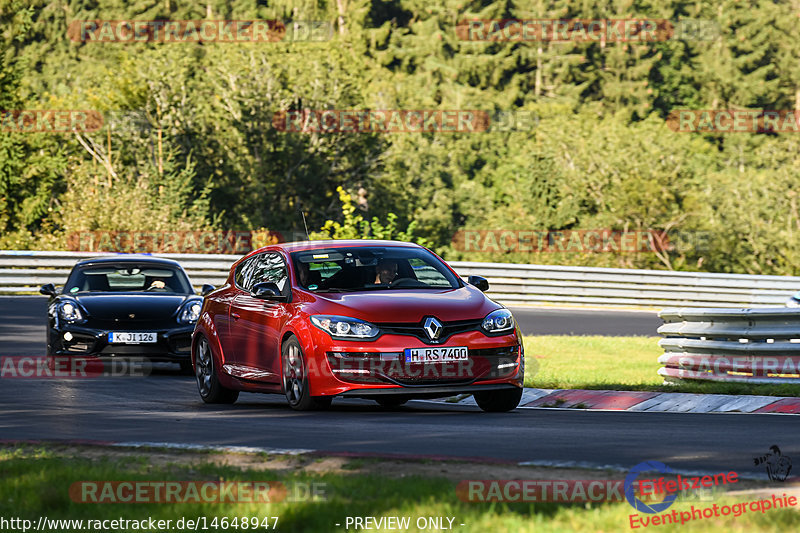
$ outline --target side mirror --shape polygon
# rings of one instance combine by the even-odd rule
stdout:
[[[278,286],[273,282],[261,282],[255,284],[250,291],[250,295],[255,298],[280,301],[287,299],[281,292]]]
[[[205,296],[214,290],[215,290],[215,286],[210,284],[203,284],[201,288],[200,294],[201,296]]]
[[[489,284],[487,279],[483,277],[475,275],[469,275],[467,282],[485,293],[489,288]]]
[[[42,286],[39,291],[41,294],[46,295],[53,297],[57,296],[57,291],[55,287],[52,283],[49,283]]]

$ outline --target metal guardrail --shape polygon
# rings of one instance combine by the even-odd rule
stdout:
[[[666,322],[658,328],[658,333],[665,337],[658,342],[665,352],[657,361],[664,366],[657,372],[669,382],[678,382],[685,379],[713,381],[759,383],[785,383],[800,384],[800,309],[789,308],[755,309],[684,309],[665,309],[658,314]]]
[[[465,278],[470,274],[482,275],[489,280],[491,297],[505,304],[553,304],[657,308],[672,307],[757,307],[780,306],[794,293],[800,289],[800,277],[727,274],[565,266],[462,262],[450,262],[456,271]],[[63,284],[72,265],[79,259],[113,254],[84,252],[0,251],[0,293],[37,293],[40,286],[46,283]],[[218,286],[224,281],[230,266],[240,256],[201,254],[154,254],[180,261],[196,287],[208,282]]]

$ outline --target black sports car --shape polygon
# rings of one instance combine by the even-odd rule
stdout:
[[[130,255],[87,259],[79,262],[74,266],[62,291],[58,291],[52,284],[43,285],[39,292],[50,296],[48,315],[47,355],[51,357],[74,356],[102,357],[107,356],[134,356],[160,362],[177,362],[185,370],[191,369],[190,352],[191,336],[202,305],[202,296],[196,295],[185,272],[176,261],[155,257]],[[213,286],[203,286],[203,294],[213,290]]]

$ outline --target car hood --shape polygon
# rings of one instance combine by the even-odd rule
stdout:
[[[317,293],[311,307],[311,313],[326,314],[335,314],[354,317],[376,323],[417,323],[427,316],[434,316],[443,321],[457,321],[484,318],[489,312],[502,307],[485,296],[479,290],[463,287],[458,289],[436,290],[410,290],[395,289],[355,293]]]
[[[134,314],[136,319],[167,319],[175,315],[179,307],[191,297],[191,295],[143,294],[123,293],[119,294],[87,294],[73,296],[91,317],[98,319],[130,319],[129,315]]]

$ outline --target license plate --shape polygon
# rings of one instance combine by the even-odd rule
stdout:
[[[468,360],[468,347],[433,347],[431,348],[408,348],[404,350],[405,362],[424,363],[449,362],[465,361]]]
[[[153,343],[157,343],[157,334],[154,332],[108,332],[108,342],[116,344],[132,344]]]

